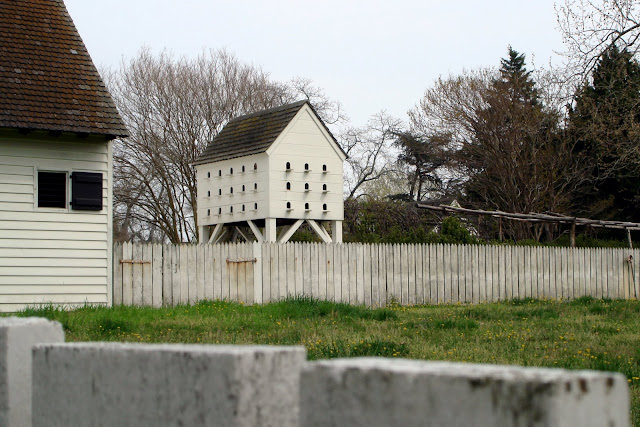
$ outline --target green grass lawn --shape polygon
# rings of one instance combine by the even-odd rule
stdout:
[[[362,307],[305,299],[298,299],[252,307],[226,302],[204,302],[197,305],[158,309],[127,307],[102,308],[89,307],[68,311],[47,307],[20,312],[20,316],[41,316],[60,321],[65,329],[67,341],[104,341],[304,345],[307,349],[309,359],[360,356],[376,356],[498,364],[618,371],[627,376],[631,391],[633,424],[640,427],[640,302],[582,299],[571,302],[519,300],[503,303],[407,307],[395,306],[372,310]]]

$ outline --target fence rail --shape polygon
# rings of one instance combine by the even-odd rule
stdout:
[[[113,304],[152,306],[169,306],[209,299],[224,299],[252,304],[279,300],[288,296],[306,296],[371,306],[383,306],[393,301],[405,305],[467,302],[474,303],[522,298],[572,299],[586,295],[598,298],[637,298],[640,291],[640,250],[604,248],[574,248],[425,244],[317,244],[313,243],[265,244],[252,243],[211,245],[172,245],[123,243],[114,245]]]

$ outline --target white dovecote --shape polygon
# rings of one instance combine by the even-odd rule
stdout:
[[[249,226],[258,241],[286,242],[300,225],[306,221],[324,242],[342,242],[341,223],[343,219],[343,161],[347,157],[308,101],[302,101],[239,117],[231,121],[209,145],[195,163],[198,191],[198,224],[202,241],[222,241],[240,233],[236,227]],[[325,229],[327,223],[331,223],[331,236]]]

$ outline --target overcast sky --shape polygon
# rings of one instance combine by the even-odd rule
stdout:
[[[557,29],[553,0],[365,0],[329,0],[309,2],[284,0],[213,1],[197,0],[65,0],[68,9],[96,65],[118,67],[122,58],[132,57],[145,45],[157,52],[165,48],[177,55],[195,56],[204,49],[226,48],[245,62],[260,66],[275,79],[286,80],[298,76],[310,78],[332,98],[341,102],[355,125],[364,124],[369,116],[383,109],[397,117],[406,119],[406,111],[416,104],[425,90],[438,76],[483,66],[498,66],[500,58],[506,56],[508,44],[527,55],[528,65],[545,65],[555,57],[554,52],[562,49],[561,37]]]

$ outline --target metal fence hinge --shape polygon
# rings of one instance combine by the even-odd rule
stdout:
[[[257,258],[245,259],[229,259],[229,258],[226,260],[227,264],[232,263],[243,263],[248,262],[255,263],[257,262]]]

